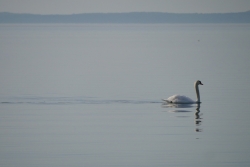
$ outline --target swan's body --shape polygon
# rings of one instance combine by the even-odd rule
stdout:
[[[170,97],[167,99],[163,99],[163,101],[168,102],[166,103],[181,104],[188,104],[201,103],[200,100],[199,88],[198,85],[204,85],[200,82],[202,81],[200,81],[199,80],[195,82],[194,85],[196,91],[197,99],[196,101],[195,101],[188,97],[181,95],[174,95]]]
[[[180,104],[191,104],[196,103],[195,101],[190,98],[183,95],[175,95],[171,96],[167,99],[162,100],[165,101],[169,103]]]

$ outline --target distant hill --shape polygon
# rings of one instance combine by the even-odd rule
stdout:
[[[166,13],[150,12],[143,12],[121,13],[87,13],[83,14],[61,15],[49,15],[27,14],[22,14],[10,13],[4,12],[0,13],[0,23],[250,23],[250,11],[245,12],[233,13],[224,13],[202,14],[195,13],[187,14]]]

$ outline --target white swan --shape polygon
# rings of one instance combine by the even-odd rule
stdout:
[[[162,99],[164,102],[178,104],[188,104],[201,103],[200,100],[199,88],[198,85],[204,85],[200,82],[202,81],[197,80],[194,84],[195,90],[196,90],[197,100],[195,101],[191,99],[188,97],[181,95],[174,95],[170,97],[167,99]]]

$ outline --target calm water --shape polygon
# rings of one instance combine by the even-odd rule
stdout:
[[[250,166],[250,120],[250,74],[250,24],[204,25],[195,24],[185,25],[89,25],[0,25],[0,166],[9,167],[15,166],[24,167],[64,167],[129,166],[141,167],[164,166]],[[166,98],[174,94],[182,94],[195,99],[193,84],[198,78],[204,85],[200,87],[202,105],[171,107],[161,103],[161,98]]]

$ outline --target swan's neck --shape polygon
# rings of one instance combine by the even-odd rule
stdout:
[[[200,96],[198,84],[196,84],[195,87],[197,98],[197,102],[200,103]]]

